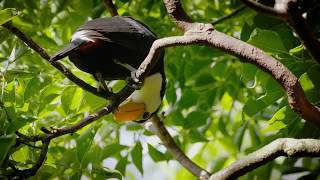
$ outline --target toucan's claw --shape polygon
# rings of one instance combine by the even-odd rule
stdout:
[[[131,83],[128,83],[128,85],[136,90],[142,89],[140,88],[143,86],[143,82],[140,81],[136,76],[136,70],[132,71],[131,72]]]

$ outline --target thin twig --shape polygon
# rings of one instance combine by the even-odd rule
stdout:
[[[104,3],[109,12],[110,12],[111,16],[118,16],[119,15],[117,11],[117,9],[115,5],[112,0],[103,0]]]
[[[243,5],[234,10],[229,14],[223,16],[218,19],[211,22],[212,25],[215,25],[220,23],[231,18],[232,18],[241,12],[246,9],[246,6]]]
[[[48,147],[50,143],[50,142],[49,138],[48,140],[42,141],[42,146],[40,154],[38,159],[36,163],[30,169],[26,169],[22,170],[16,169],[11,173],[7,175],[6,176],[10,179],[18,179],[27,178],[35,175],[38,170],[42,165],[44,162],[45,161],[48,150]]]
[[[145,128],[153,133],[159,137],[163,144],[173,157],[175,159],[184,167],[192,173],[192,174],[200,179],[208,179],[210,175],[210,173],[206,171],[206,170],[200,167],[196,164],[189,158],[186,155],[177,145],[161,121],[158,116],[155,115],[150,118],[150,120],[145,123]],[[150,123],[151,121],[151,125],[150,127]]]
[[[62,64],[58,62],[50,62],[50,56],[46,51],[30,38],[17,28],[10,22],[9,22],[2,25],[4,27],[14,34],[21,40],[25,43],[32,49],[36,52],[44,59],[48,61],[57,69],[65,75],[68,79],[76,84],[80,87],[87,91],[88,91],[98,96],[109,99],[114,95],[113,93],[105,91],[98,91],[98,89],[90,85],[76,76]]]
[[[295,157],[320,157],[320,140],[312,139],[303,139],[281,138],[283,139],[278,139],[265,146],[241,159],[235,162],[226,168],[214,174],[210,177],[210,180],[216,180],[235,179],[241,176],[250,171],[259,167],[280,156]]]
[[[257,11],[273,17],[275,18],[284,19],[286,18],[286,13],[282,11],[278,10],[277,10],[272,7],[267,6],[255,1],[251,0],[239,0],[243,3],[248,6],[248,7]]]

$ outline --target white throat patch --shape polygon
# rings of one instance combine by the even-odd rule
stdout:
[[[155,112],[159,107],[161,103],[162,100],[161,99],[160,92],[162,87],[162,83],[163,79],[160,73],[157,73],[145,78],[144,82],[143,87],[139,90],[134,91],[131,97],[134,102],[140,103],[144,103],[146,106],[146,111],[150,113],[150,114]]]

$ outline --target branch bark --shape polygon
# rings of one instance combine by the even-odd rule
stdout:
[[[240,40],[234,38],[218,31],[213,28],[210,24],[192,23],[192,20],[188,20],[191,18],[186,18],[186,14],[181,8],[181,4],[175,0],[164,0],[169,14],[181,29],[185,32],[185,36],[176,37],[176,39],[171,39],[167,43],[156,41],[152,47],[161,46],[166,47],[174,45],[199,44],[219,49],[235,56],[239,57],[242,61],[253,64],[266,72],[276,79],[282,86],[286,92],[288,98],[288,102],[291,108],[306,120],[311,122],[315,125],[320,128],[320,109],[312,105],[307,99],[297,77],[287,68],[280,62],[274,58],[266,54],[260,49]],[[176,8],[172,7],[177,4]],[[152,53],[153,49],[149,52]]]
[[[200,179],[208,179],[210,175],[211,174],[204,169],[200,167],[191,160],[185,154],[177,145],[161,121],[158,116],[155,115],[151,117],[149,121],[148,121],[144,124],[145,128],[153,133],[158,136],[163,143],[163,144],[167,149],[173,157],[175,159],[184,167],[195,176],[199,178]]]
[[[103,0],[103,2],[105,5],[107,9],[111,15],[112,16],[117,16],[119,15],[117,11],[117,9],[115,5],[112,0]]]
[[[218,179],[220,180],[231,179],[235,179],[241,176],[250,171],[259,167],[280,156],[295,157],[320,157],[320,140],[312,139],[303,139],[281,138],[283,139],[278,139],[274,141],[260,149],[237,161],[232,164],[226,168],[214,174],[210,177],[210,180],[214,180]]]

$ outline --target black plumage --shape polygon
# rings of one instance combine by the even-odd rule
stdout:
[[[69,59],[81,70],[90,73],[96,78],[98,72],[104,80],[126,79],[131,76],[131,71],[118,63],[127,64],[137,69],[147,55],[152,44],[156,40],[156,36],[147,26],[140,22],[129,17],[124,17],[116,16],[109,18],[102,18],[89,21],[78,28],[76,32],[84,32],[82,38],[87,38],[87,40],[72,39],[70,44],[52,56],[51,60],[55,61],[69,55]],[[155,67],[151,70],[150,74],[160,72],[164,77],[163,60],[164,53],[163,52]]]

